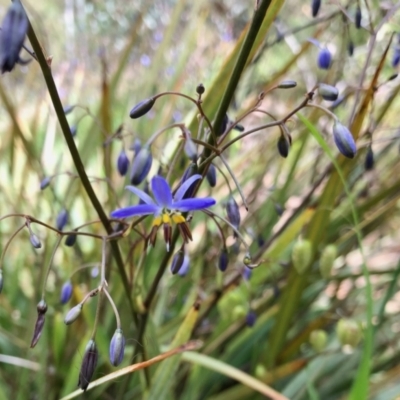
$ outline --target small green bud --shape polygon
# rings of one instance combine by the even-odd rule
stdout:
[[[233,307],[232,312],[232,316],[235,320],[244,318],[246,315],[247,314],[246,309],[243,305],[237,305]]]
[[[69,325],[73,323],[79,316],[82,310],[83,306],[80,302],[79,304],[70,309],[66,315],[64,319],[64,323],[67,325]]]
[[[331,245],[326,246],[322,252],[319,262],[319,266],[320,272],[322,276],[324,279],[328,279],[331,275],[331,271],[335,260],[336,260],[337,256],[337,248],[336,246],[331,244]]]
[[[336,331],[338,339],[343,346],[348,345],[352,347],[356,347],[362,339],[362,332],[360,327],[358,323],[354,320],[345,318],[339,320],[338,325],[337,323]]]
[[[312,331],[309,338],[309,342],[314,350],[318,353],[319,353],[324,350],[327,344],[328,338],[327,333],[323,330],[316,330]]]
[[[308,240],[299,240],[293,245],[292,256],[292,261],[293,265],[299,274],[302,274],[307,268],[310,264],[312,260],[312,243]]]
[[[259,364],[256,365],[255,371],[255,375],[257,378],[262,379],[267,374],[267,370],[264,365],[263,365],[259,363]]]

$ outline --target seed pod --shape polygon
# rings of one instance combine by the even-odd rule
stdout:
[[[129,168],[130,163],[125,151],[122,149],[118,157],[117,162],[117,167],[118,171],[121,176],[125,176]]]
[[[142,101],[132,108],[130,112],[130,118],[135,119],[136,119],[148,113],[151,109],[155,103],[155,99],[153,98],[149,98]]]
[[[183,264],[185,255],[183,249],[181,249],[177,252],[176,252],[173,258],[171,266],[171,270],[172,274],[177,274],[180,270]]]
[[[322,83],[320,83],[318,87],[318,91],[321,96],[324,100],[331,101],[336,101],[338,97],[339,91],[338,93],[338,89],[333,86]]]
[[[327,344],[328,338],[327,333],[323,330],[316,330],[312,331],[309,338],[309,342],[314,350],[318,353],[322,352],[325,348]]]
[[[357,29],[360,29],[361,27],[362,16],[361,9],[359,5],[357,5],[357,7],[355,15],[355,25]]]
[[[321,0],[312,0],[312,6],[311,4],[312,12],[312,16],[315,18],[317,15],[320,9],[321,4]]]
[[[178,275],[182,277],[186,276],[189,271],[190,261],[190,260],[189,256],[185,254],[185,255],[182,266],[181,267],[178,272]]]
[[[203,84],[201,82],[196,88],[196,90],[197,94],[201,95],[205,92],[205,88]]]
[[[227,249],[224,247],[221,252],[219,256],[218,263],[218,269],[223,272],[227,269],[229,262],[229,258]]]
[[[65,304],[71,299],[73,291],[73,287],[71,281],[69,280],[63,284],[61,291],[60,299],[60,303],[64,305]]]
[[[236,202],[232,195],[230,196],[226,205],[226,209],[228,221],[237,229],[238,229],[240,224],[241,218],[238,204]]]
[[[217,178],[216,171],[216,167],[212,164],[211,163],[207,171],[206,178],[211,188],[216,186]]]
[[[92,377],[97,364],[98,358],[98,351],[95,342],[91,339],[88,343],[85,349],[84,357],[83,358],[79,375],[78,387],[85,391],[86,391]]]
[[[292,80],[285,80],[281,82],[280,82],[277,88],[284,89],[288,89],[293,88],[297,86],[297,82]]]
[[[67,236],[65,240],[65,245],[69,247],[71,247],[75,245],[77,239],[77,235],[73,234],[71,234]]]
[[[62,209],[58,215],[56,219],[56,228],[60,231],[62,231],[67,223],[68,221],[68,212],[64,209]]]
[[[336,328],[336,332],[338,339],[343,346],[348,345],[352,347],[356,347],[362,339],[362,333],[359,325],[356,321],[347,318],[343,318],[339,320]]]
[[[45,318],[45,314],[47,311],[47,306],[46,301],[42,300],[38,303],[37,307],[37,311],[38,315],[37,318],[35,325],[33,336],[30,347],[32,348],[35,347],[41,335],[44,326]]]
[[[257,314],[253,311],[249,311],[246,316],[246,325],[249,327],[253,327],[256,322],[257,316]]]
[[[143,147],[138,153],[135,157],[132,164],[130,177],[130,181],[132,185],[139,185],[146,177],[150,171],[153,159],[149,147]]]
[[[365,166],[365,170],[368,171],[372,170],[374,167],[374,155],[371,146],[369,146],[366,154],[364,166]]]
[[[69,325],[73,323],[79,316],[82,310],[83,306],[83,304],[79,303],[79,304],[70,309],[67,313],[64,319],[64,323],[67,325]]]
[[[300,275],[307,269],[310,264],[312,260],[312,243],[308,240],[298,240],[294,245],[292,251],[292,262],[294,267]]]
[[[332,61],[332,56],[328,49],[326,48],[321,48],[318,55],[318,66],[320,69],[324,69],[328,70],[330,68]]]
[[[111,340],[109,349],[109,353],[110,361],[113,366],[118,366],[122,361],[124,356],[125,344],[125,339],[123,335],[122,329],[118,328],[115,332]]]
[[[25,11],[19,0],[15,0],[10,6],[1,24],[2,29],[0,37],[0,68],[2,73],[11,71],[19,59],[19,54],[22,48],[29,24]]]
[[[284,158],[286,158],[288,155],[290,148],[290,141],[283,135],[281,135],[277,143],[277,147],[280,155]]]
[[[350,130],[338,121],[335,121],[333,128],[333,134],[335,143],[340,153],[347,157],[353,159],[357,151],[355,142]]]
[[[42,247],[42,245],[40,239],[33,233],[31,233],[30,236],[30,241],[32,245],[35,249],[38,249]]]
[[[322,276],[324,279],[328,279],[331,275],[331,271],[333,267],[335,261],[337,257],[337,247],[331,244],[326,246],[322,252],[319,262],[319,266],[320,272]]]
[[[45,177],[45,179],[44,177],[40,183],[40,190],[43,190],[48,187],[51,181],[51,177]]]

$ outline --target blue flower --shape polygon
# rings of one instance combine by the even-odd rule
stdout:
[[[182,213],[204,209],[212,206],[216,203],[215,199],[209,197],[203,198],[184,198],[185,194],[192,184],[201,178],[201,175],[196,174],[186,180],[179,188],[173,196],[170,188],[166,180],[160,176],[154,176],[151,181],[151,189],[153,193],[155,201],[147,194],[143,191],[133,186],[127,186],[126,188],[139,197],[145,203],[116,210],[111,213],[112,218],[125,218],[135,216],[140,216],[154,214],[153,226],[149,236],[151,244],[154,246],[156,239],[156,234],[160,226],[163,225],[164,234],[164,238],[167,245],[167,251],[169,251],[172,233],[171,222],[176,223],[185,242],[193,239],[190,230]]]

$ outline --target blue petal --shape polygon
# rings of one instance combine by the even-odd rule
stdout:
[[[201,178],[201,175],[199,174],[195,174],[182,183],[182,184],[178,189],[174,197],[175,201],[181,201],[186,192],[194,182]]]
[[[126,186],[126,189],[130,191],[136,195],[147,204],[151,205],[155,205],[155,203],[151,197],[148,194],[141,190],[133,186]]]
[[[113,211],[110,215],[114,218],[125,218],[135,216],[145,215],[152,214],[156,214],[159,212],[159,208],[157,205],[153,204],[140,204],[142,205],[137,205],[123,208]]]
[[[213,206],[216,202],[215,199],[211,198],[207,197],[209,198],[194,198],[186,199],[178,201],[173,204],[174,209],[183,212],[198,210],[199,210]]]
[[[157,175],[152,178],[151,185],[152,191],[155,199],[158,205],[166,208],[171,209],[172,203],[172,196],[170,188],[167,182],[163,177]]]

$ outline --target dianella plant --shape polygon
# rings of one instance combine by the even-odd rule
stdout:
[[[400,364],[398,280],[400,265],[397,235],[400,221],[399,132],[400,3],[359,0],[328,2],[324,0],[174,1],[35,2],[16,0],[1,4],[0,59],[1,134],[0,141],[0,398],[195,400],[318,399],[385,400],[400,397],[397,373]]]

